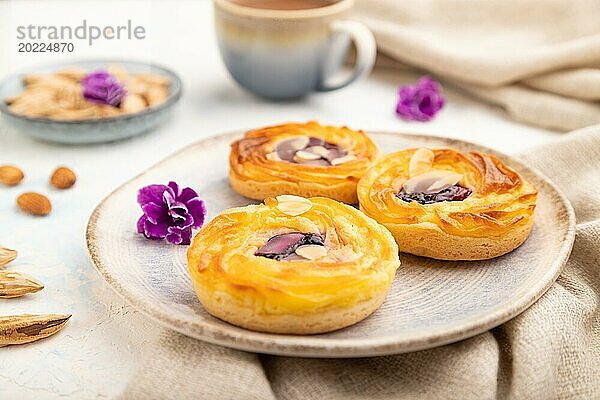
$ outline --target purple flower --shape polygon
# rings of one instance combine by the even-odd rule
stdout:
[[[126,93],[125,89],[113,75],[105,71],[100,70],[88,74],[83,78],[81,82],[83,86],[83,95],[86,100],[97,103],[107,104],[116,107],[120,105],[122,99]]]
[[[192,233],[192,228],[199,228],[203,225],[206,213],[204,201],[200,199],[195,191],[188,187],[181,189],[176,183],[171,181],[168,185],[155,184],[141,188],[138,192],[137,200],[143,211],[143,215],[139,219],[137,223],[137,231],[150,239],[167,239],[169,243],[186,245],[190,244]]]
[[[443,107],[445,100],[442,94],[442,88],[439,83],[428,76],[424,76],[414,85],[409,85],[401,86],[398,91],[399,97],[398,103],[396,109],[396,113],[402,118],[406,120],[423,121],[428,121],[432,119],[439,110]]]

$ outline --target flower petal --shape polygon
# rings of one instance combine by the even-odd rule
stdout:
[[[150,221],[146,220],[144,224],[144,233],[147,238],[156,239],[160,239],[165,238],[168,233],[169,223],[164,221],[160,221],[156,224],[151,223]]]
[[[182,190],[180,194],[178,195],[177,200],[183,203],[186,203],[191,200],[198,197],[198,194],[192,189],[187,187]]]
[[[142,206],[142,210],[147,217],[149,221],[150,221],[155,225],[160,218],[164,219],[168,217],[167,211],[166,207],[150,202]]]
[[[162,203],[164,201],[163,194],[168,188],[166,185],[149,185],[139,189],[137,197],[138,204],[141,206],[152,202],[158,204]]]
[[[183,243],[182,242],[183,240],[181,235],[180,232],[175,232],[177,233],[170,233],[166,236],[166,240],[170,243],[178,245]]]
[[[146,215],[144,214],[138,219],[137,224],[137,232],[143,234],[144,232],[144,225],[147,219]]]
[[[174,197],[177,199],[180,195],[181,194],[180,191],[179,186],[176,182],[172,181],[170,181],[168,185],[171,189]]]
[[[184,245],[189,245],[191,242],[192,233],[192,229],[190,228],[186,228],[188,229],[183,230],[181,234],[182,240],[181,244]]]
[[[193,217],[193,228],[200,228],[203,224],[205,219],[206,213],[206,209],[204,201],[197,197],[187,202],[187,206],[189,214]]]
[[[184,245],[189,245],[191,241],[192,232],[191,228],[180,230],[175,230],[171,233],[167,234],[166,240],[173,244]]]
[[[171,188],[168,187],[163,194],[163,200],[167,206],[168,210],[169,209],[173,206],[171,205],[176,202],[176,197],[173,193]]]
[[[180,203],[177,203],[171,207],[169,211],[169,215],[175,220],[181,220],[185,219],[188,214],[188,210],[186,206]]]
[[[189,214],[185,214],[184,219],[180,219],[174,220],[169,228],[170,229],[184,229],[192,226],[194,222],[194,221],[193,217]]]

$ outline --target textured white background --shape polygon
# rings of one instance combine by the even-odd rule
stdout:
[[[92,146],[64,146],[36,141],[10,131],[0,122],[0,163],[15,163],[23,168],[27,176],[23,184],[14,188],[0,188],[0,245],[18,249],[20,256],[8,269],[30,273],[47,284],[43,291],[25,298],[0,301],[0,315],[24,313],[72,313],[73,317],[64,330],[52,338],[28,345],[0,349],[0,399],[49,399],[67,396],[79,399],[116,397],[126,385],[136,367],[142,346],[152,344],[159,327],[122,302],[100,278],[89,261],[85,247],[84,232],[88,217],[96,204],[114,188],[174,151],[201,138],[231,130],[281,122],[317,119],[325,123],[346,124],[354,128],[426,133],[471,140],[511,153],[551,140],[560,134],[520,125],[508,120],[500,111],[481,104],[447,87],[448,104],[435,121],[425,124],[403,122],[393,115],[397,85],[417,80],[418,75],[399,71],[377,71],[365,80],[337,92],[313,95],[301,101],[274,104],[253,97],[236,86],[220,61],[213,32],[212,9],[209,1],[165,2],[118,1],[96,2],[52,1],[41,2],[0,2],[0,78],[26,67],[71,59],[124,57],[161,63],[177,71],[184,81],[184,94],[171,119],[154,131],[128,141]],[[84,17],[95,26],[127,24],[127,19],[146,28],[147,38],[141,41],[99,41],[91,46],[76,40],[74,54],[35,54],[17,53],[16,27],[20,25],[79,25]],[[21,214],[16,208],[14,200],[18,193],[29,190],[46,193],[55,205],[52,214],[44,219]],[[47,182],[50,171],[59,164],[71,165],[80,179],[71,191],[52,190]]]

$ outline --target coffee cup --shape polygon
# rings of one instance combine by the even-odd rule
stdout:
[[[347,15],[355,0],[214,0],[215,25],[220,52],[223,60],[232,77],[243,87],[257,95],[273,99],[287,99],[300,97],[314,91],[329,91],[339,89],[368,74],[373,66],[376,54],[376,45],[372,33],[361,23],[347,19]],[[351,73],[346,76],[339,76],[352,41],[356,50],[355,63]]]

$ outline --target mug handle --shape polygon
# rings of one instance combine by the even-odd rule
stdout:
[[[348,85],[358,79],[368,74],[372,69],[375,62],[377,49],[375,39],[371,31],[364,25],[358,22],[349,20],[343,20],[339,21],[333,21],[330,27],[332,34],[337,32],[348,34],[355,45],[356,51],[356,61],[353,71],[349,77],[340,82],[332,84],[328,83],[326,76],[322,77],[320,82],[317,87],[317,91],[330,91],[339,89]]]

